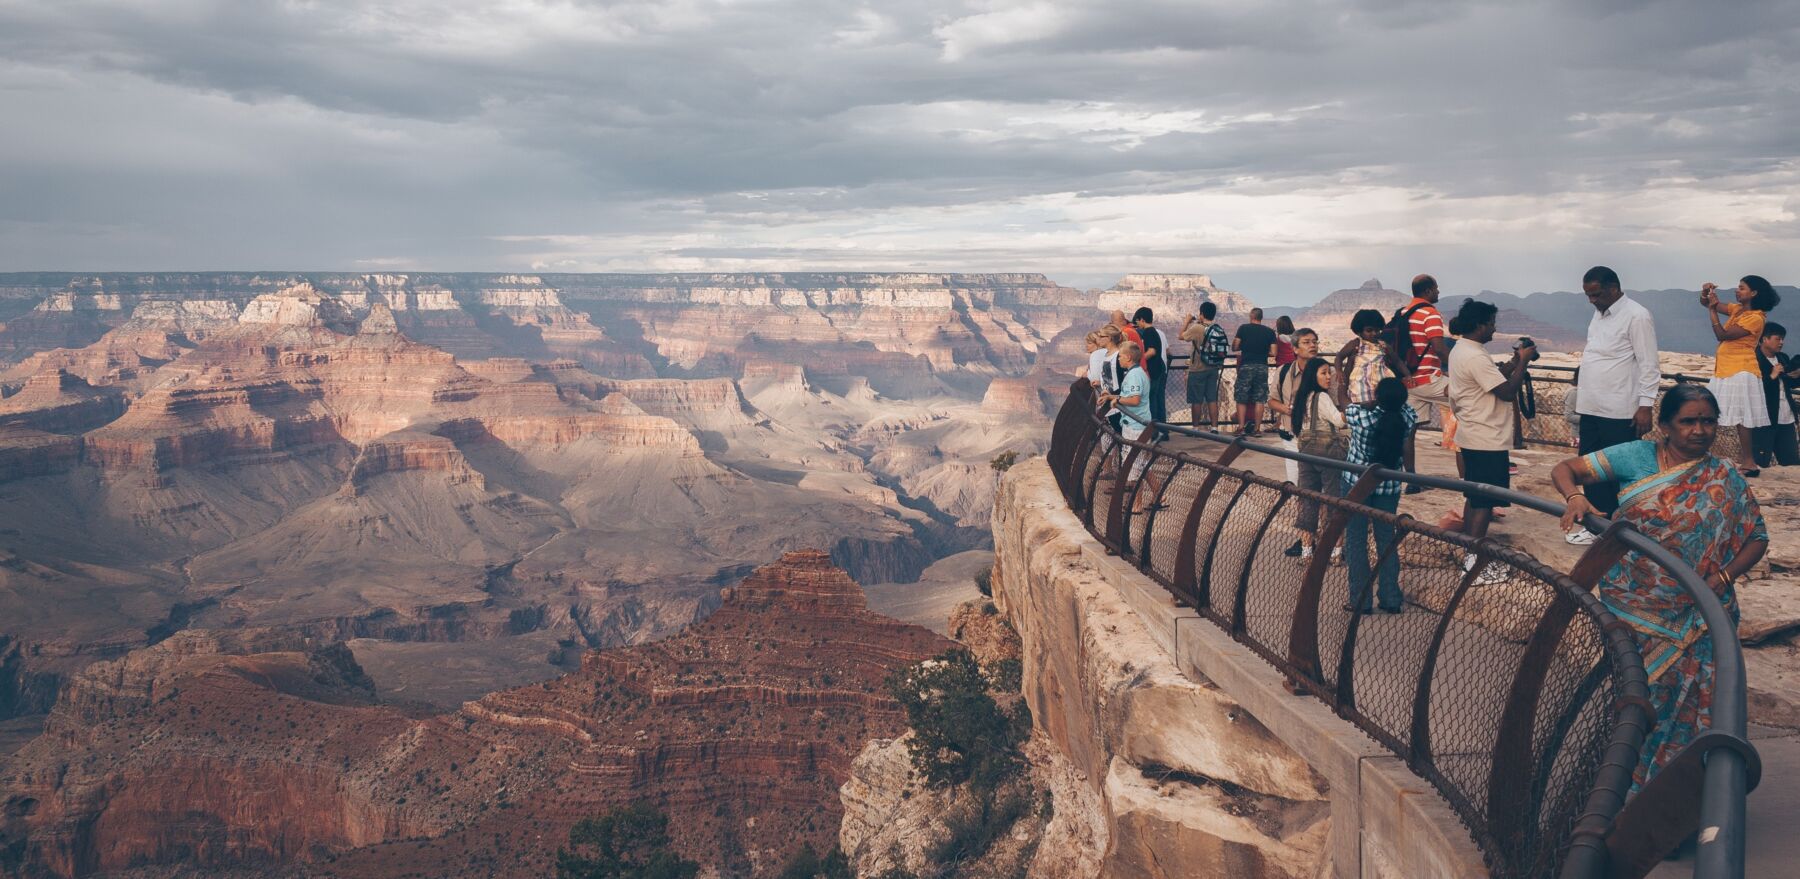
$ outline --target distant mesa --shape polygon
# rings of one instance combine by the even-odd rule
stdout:
[[[1096,307],[1102,311],[1122,310],[1130,317],[1138,307],[1151,307],[1159,325],[1176,330],[1186,314],[1197,313],[1201,301],[1212,301],[1223,314],[1247,315],[1255,305],[1248,297],[1236,292],[1219,289],[1207,274],[1129,274],[1111,288],[1100,294]]]

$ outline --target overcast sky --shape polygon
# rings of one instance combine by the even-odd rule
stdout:
[[[1138,2],[841,3],[818,0],[591,2],[584,0],[0,0],[0,270],[374,269],[601,271],[855,270],[1040,271],[1068,284],[1105,287],[1126,271],[1204,272],[1264,303],[1304,302],[1377,274],[1392,287],[1419,270],[1439,274],[1447,291],[1574,289],[1588,264],[1608,262],[1634,287],[1690,286],[1756,271],[1781,284],[1800,281],[1800,9],[1794,0],[1494,2]]]

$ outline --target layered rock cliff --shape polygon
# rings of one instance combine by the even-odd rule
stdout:
[[[835,843],[841,807],[836,796],[865,740],[897,734],[901,715],[882,685],[890,671],[940,652],[947,642],[925,630],[869,613],[856,584],[817,551],[790,553],[729,590],[718,612],[680,635],[649,645],[587,654],[576,672],[546,683],[493,694],[449,714],[422,719],[373,703],[367,680],[341,647],[225,656],[207,639],[186,635],[82,674],[40,738],[21,752],[4,784],[0,826],[27,870],[68,877],[158,862],[190,865],[276,864],[298,875],[392,876],[397,869],[441,877],[543,874],[571,823],[618,805],[648,800],[670,813],[679,850],[728,875],[767,876],[806,842],[821,851]]]

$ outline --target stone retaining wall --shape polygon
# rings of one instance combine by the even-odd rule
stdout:
[[[1482,857],[1458,819],[1430,786],[1321,702],[1289,693],[1279,672],[1191,611],[1178,609],[1162,588],[1100,547],[1068,509],[1046,464],[1035,460],[1013,467],[1002,481],[993,516],[996,563],[993,598],[1018,631],[1023,643],[1024,689],[1038,731],[1055,745],[1097,794],[1110,836],[1099,873],[1107,877],[1485,877]]]

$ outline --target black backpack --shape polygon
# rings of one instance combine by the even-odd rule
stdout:
[[[1429,306],[1429,303],[1421,303],[1397,310],[1389,322],[1384,332],[1389,351],[1394,352],[1405,366],[1408,373],[1415,372],[1423,358],[1423,353],[1415,353],[1410,325],[1410,319],[1418,310]]]

